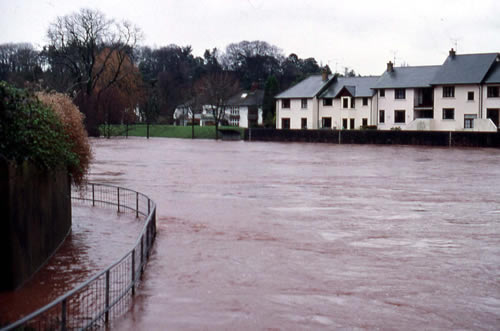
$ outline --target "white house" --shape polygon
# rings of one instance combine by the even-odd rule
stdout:
[[[327,75],[325,71],[322,75],[312,75],[281,93],[276,96],[276,127],[279,129],[303,129],[308,128],[313,129],[317,129],[321,127],[319,120],[319,112],[318,114],[320,100],[319,95],[324,92],[334,78],[334,75]]]
[[[320,128],[355,129],[368,126],[377,125],[376,118],[376,110],[373,103],[374,90],[371,88],[379,78],[378,76],[369,76],[367,77],[335,77],[329,84],[327,88],[319,97],[320,100],[318,112],[318,124]]]
[[[232,97],[228,101],[228,106],[226,113],[229,125],[247,128],[257,126],[263,124],[263,108],[264,90],[252,90],[250,91],[242,91]]]
[[[403,67],[394,67],[390,61],[387,65],[387,70],[379,77],[361,77],[343,78],[319,76],[312,76],[276,96],[276,128],[311,128],[356,129],[366,126],[376,125],[379,130],[399,129],[406,130],[432,130],[497,131],[500,121],[500,54],[494,53],[457,55],[453,48],[443,65]]]

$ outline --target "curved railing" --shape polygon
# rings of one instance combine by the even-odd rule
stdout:
[[[72,200],[80,201],[93,206],[115,206],[118,212],[133,212],[137,218],[141,216],[145,218],[145,224],[133,248],[118,260],[102,271],[74,289],[61,296],[49,304],[10,325],[0,330],[4,331],[16,329],[56,330],[81,329],[95,329],[108,326],[110,321],[128,310],[131,299],[134,295],[136,286],[143,271],[154,241],[156,233],[156,205],[150,198],[143,194],[135,191],[115,186],[89,183],[82,189],[72,191]]]

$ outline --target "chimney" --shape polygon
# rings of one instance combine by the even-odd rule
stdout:
[[[322,81],[325,82],[328,80],[328,73],[326,69],[323,69],[322,72]]]
[[[393,72],[394,70],[393,64],[390,60],[387,64],[387,72]]]
[[[456,53],[456,52],[452,47],[451,50],[449,52],[449,56],[453,58],[455,57]]]

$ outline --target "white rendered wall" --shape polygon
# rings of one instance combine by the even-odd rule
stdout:
[[[449,130],[453,131],[458,130],[464,130],[464,114],[476,115],[480,119],[480,89],[478,85],[455,85],[455,97],[443,97],[443,86],[438,86],[434,88],[434,119],[437,121],[436,130]],[[453,120],[449,120],[443,119],[443,109],[447,108],[453,108],[455,115]],[[467,100],[468,96],[468,92],[474,92],[474,100],[471,101]]]
[[[301,118],[307,118],[307,128],[314,128],[315,126],[314,120],[315,118],[314,114],[317,104],[316,98],[308,98],[307,108],[303,109],[301,107],[301,99],[290,99],[290,108],[282,108],[282,104],[281,99],[278,99],[276,107],[277,111],[276,122],[276,127],[281,130],[282,118],[290,118],[290,129],[301,129]]]
[[[379,130],[388,130],[392,128],[398,128],[403,129],[410,123],[414,120],[414,90],[410,88],[406,88],[405,99],[395,99],[395,89],[385,89],[385,97],[378,96],[378,109],[374,106],[374,111],[376,112],[378,127]],[[394,110],[405,110],[405,123],[394,123]],[[379,123],[379,110],[385,110],[385,123]]]
[[[359,129],[361,127],[363,118],[367,118],[367,124],[370,125],[376,124],[372,120],[371,113],[373,98],[368,98],[368,104],[365,106],[363,106],[363,98],[355,98],[355,108],[347,108],[345,109],[341,108],[342,104],[341,98],[333,99],[332,106],[327,106],[323,105],[323,100],[320,100],[319,109],[319,121],[320,125],[323,117],[332,117],[332,127],[336,129],[342,129],[342,119],[348,119],[348,125],[347,129]],[[350,122],[351,118],[355,120],[355,128],[350,128]]]

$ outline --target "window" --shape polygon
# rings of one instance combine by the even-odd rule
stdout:
[[[323,100],[323,106],[332,106],[333,104],[333,99],[331,98],[326,98],[324,99]]]
[[[364,127],[368,126],[368,119],[367,118],[363,118],[362,121],[362,126]]]
[[[379,123],[385,123],[385,111],[383,110],[379,110]]]
[[[395,89],[395,99],[405,99],[405,89],[403,88],[399,88]]]
[[[290,129],[290,118],[282,118],[282,129]]]
[[[443,89],[443,98],[451,98],[455,97],[455,87],[453,86],[444,86]]]
[[[355,128],[355,119],[353,118],[351,119],[350,120],[350,128],[351,130]]]
[[[394,122],[397,123],[405,123],[405,110],[395,110],[394,113]]]
[[[474,126],[474,119],[477,118],[477,115],[473,114],[465,114],[464,117],[464,128],[469,129],[473,128]]]
[[[487,87],[487,97],[490,98],[496,98],[500,97],[500,95],[499,91],[500,87],[496,86],[491,86]]]
[[[325,128],[331,128],[332,124],[331,119],[331,117],[323,117],[322,120],[322,127]]]
[[[447,109],[443,109],[443,119],[446,120],[454,120],[454,110],[453,108],[449,108]]]
[[[351,108],[355,108],[355,98],[351,98]]]
[[[467,94],[467,100],[469,101],[473,101],[474,99],[474,93],[473,91],[469,91]]]
[[[342,129],[347,129],[348,123],[348,119],[346,118],[345,117],[342,121]]]
[[[379,96],[381,97],[385,97],[385,89],[380,89],[379,92]]]
[[[301,108],[303,109],[307,109],[308,100],[306,98],[302,98],[304,99],[301,99]]]
[[[342,108],[345,109],[349,108],[349,97],[342,97]]]
[[[290,108],[290,99],[282,99],[282,107],[283,109],[288,108]]]
[[[363,97],[363,104],[362,102],[363,106],[367,106],[368,104],[368,98],[367,97]]]
[[[301,128],[303,129],[307,129],[307,118],[301,118]]]

